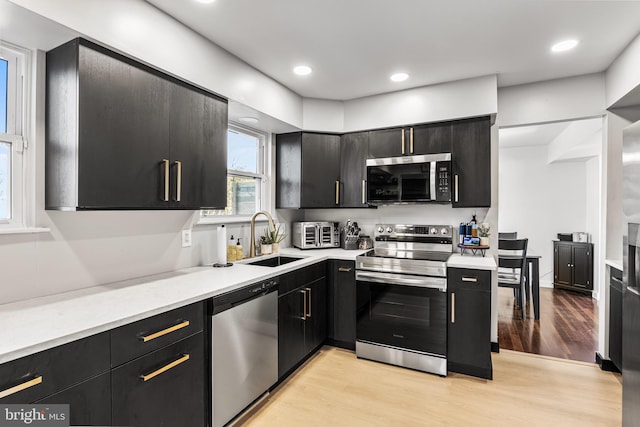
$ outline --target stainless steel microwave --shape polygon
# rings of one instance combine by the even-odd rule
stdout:
[[[373,159],[368,159],[366,163],[367,169],[367,202],[374,205],[385,204],[423,203],[431,202],[451,203],[451,153],[433,154]]]
[[[292,225],[292,245],[298,248],[303,249],[333,248],[340,246],[338,224],[334,222],[294,222]]]

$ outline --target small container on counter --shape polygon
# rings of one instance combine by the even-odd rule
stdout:
[[[357,246],[359,250],[363,250],[372,249],[373,247],[373,240],[367,235],[360,235],[357,241]]]

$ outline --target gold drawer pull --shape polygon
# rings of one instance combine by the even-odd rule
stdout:
[[[24,390],[42,383],[44,378],[41,376],[36,377],[23,383],[7,389],[0,391],[0,399],[4,398],[11,395]]]
[[[140,378],[145,382],[171,369],[189,360],[191,355],[185,353],[183,356],[176,360],[153,372],[149,374],[145,375],[140,375]]]
[[[469,277],[463,276],[462,279],[463,282],[470,282],[477,283],[478,280],[477,277]]]
[[[338,270],[340,272],[348,272],[352,271],[352,268],[350,267],[339,267]]]
[[[147,342],[160,337],[188,326],[190,325],[190,321],[185,321],[181,323],[168,328],[157,332],[150,335],[144,336],[140,338],[143,342]]]

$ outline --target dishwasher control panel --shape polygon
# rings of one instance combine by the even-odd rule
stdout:
[[[236,306],[257,298],[263,295],[277,290],[280,278],[276,277],[254,283],[238,289],[216,296],[209,300],[208,309],[209,315],[214,315]]]

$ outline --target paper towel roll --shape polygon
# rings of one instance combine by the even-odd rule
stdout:
[[[227,264],[227,238],[226,229],[224,225],[220,225],[222,226],[217,227],[217,239],[216,243],[217,253],[215,262],[218,264],[225,265]]]

